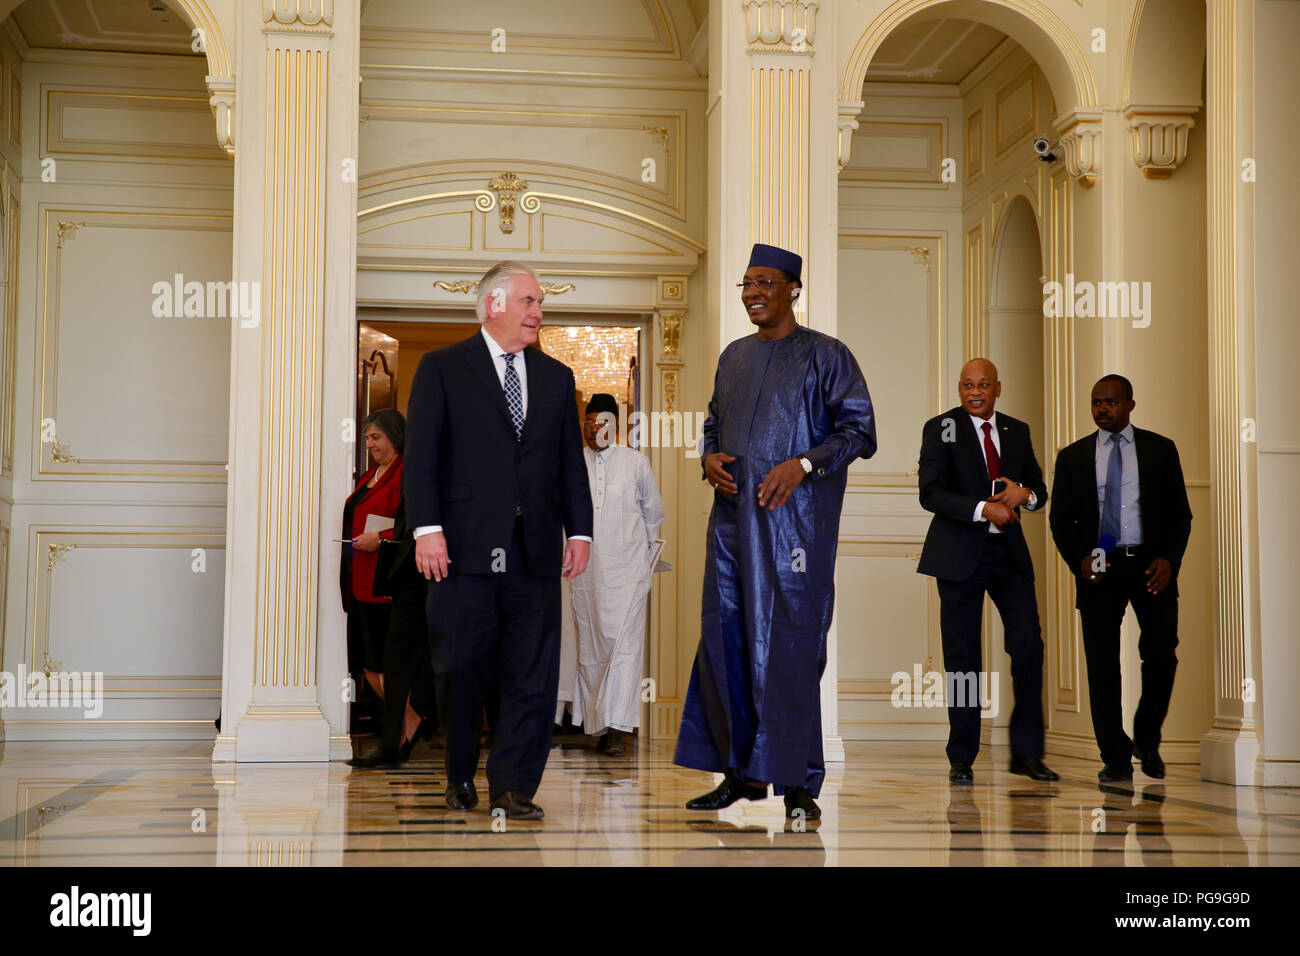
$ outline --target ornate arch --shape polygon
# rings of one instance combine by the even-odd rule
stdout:
[[[1074,31],[1051,10],[1036,0],[895,0],[874,18],[855,43],[845,63],[840,90],[839,126],[841,133],[841,164],[847,161],[847,145],[864,104],[860,97],[868,66],[882,42],[897,27],[917,13],[932,12],[978,21],[998,28],[1023,46],[1041,67],[1057,100],[1057,124],[1070,172],[1088,186],[1095,179],[1100,159],[1099,145],[1101,112],[1097,83]]]
[[[235,85],[229,47],[220,21],[205,0],[163,0],[179,13],[193,29],[201,30],[202,46],[209,68],[205,81],[210,94],[209,104],[214,118],[218,143],[230,156],[234,156],[234,119]]]

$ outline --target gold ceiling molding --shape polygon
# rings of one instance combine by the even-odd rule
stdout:
[[[480,284],[478,280],[455,280],[450,282],[443,280],[437,280],[432,284],[438,288],[451,293],[476,294]],[[544,295],[558,296],[576,289],[576,285],[572,283],[559,284],[551,282],[541,282],[540,287]]]
[[[515,173],[506,171],[489,182],[488,188],[497,194],[499,207],[500,231],[506,235],[514,232],[514,214],[516,202],[515,193],[526,191],[529,187],[528,183],[524,181]]]

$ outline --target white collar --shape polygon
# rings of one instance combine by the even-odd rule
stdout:
[[[1109,443],[1115,434],[1123,436],[1130,445],[1133,445],[1135,436],[1132,424],[1129,422],[1120,432],[1114,433],[1098,428],[1098,440],[1100,444],[1104,445]]]
[[[486,330],[485,326],[481,326],[480,332],[489,348],[490,355],[495,359],[503,354],[510,354],[519,355],[524,350],[522,349],[514,353],[508,353]]]

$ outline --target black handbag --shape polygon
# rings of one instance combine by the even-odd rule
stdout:
[[[381,539],[377,554],[375,574],[372,584],[372,592],[375,596],[392,598],[399,587],[423,580],[416,567],[414,559],[414,537],[406,537],[399,540]]]

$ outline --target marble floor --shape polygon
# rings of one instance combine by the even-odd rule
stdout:
[[[552,754],[537,801],[547,813],[540,822],[492,821],[483,802],[474,813],[452,812],[444,807],[441,753],[422,743],[400,771],[356,771],[343,764],[213,765],[210,742],[9,743],[0,750],[0,866],[444,866],[552,865],[571,866],[864,866],[1294,866],[1300,863],[1300,788],[1237,788],[1202,782],[1192,766],[1172,766],[1163,782],[1136,775],[1133,786],[1098,786],[1094,762],[1048,755],[1062,781],[1044,785],[1006,772],[1007,752],[997,747],[976,762],[974,788],[949,788],[941,743],[846,744],[847,761],[831,767],[820,801],[824,816],[801,832],[786,821],[780,798],[736,805],[718,813],[687,812],[683,801],[711,788],[715,777],[674,767],[669,743],[645,742],[621,757],[600,757],[576,738],[563,738]]]

